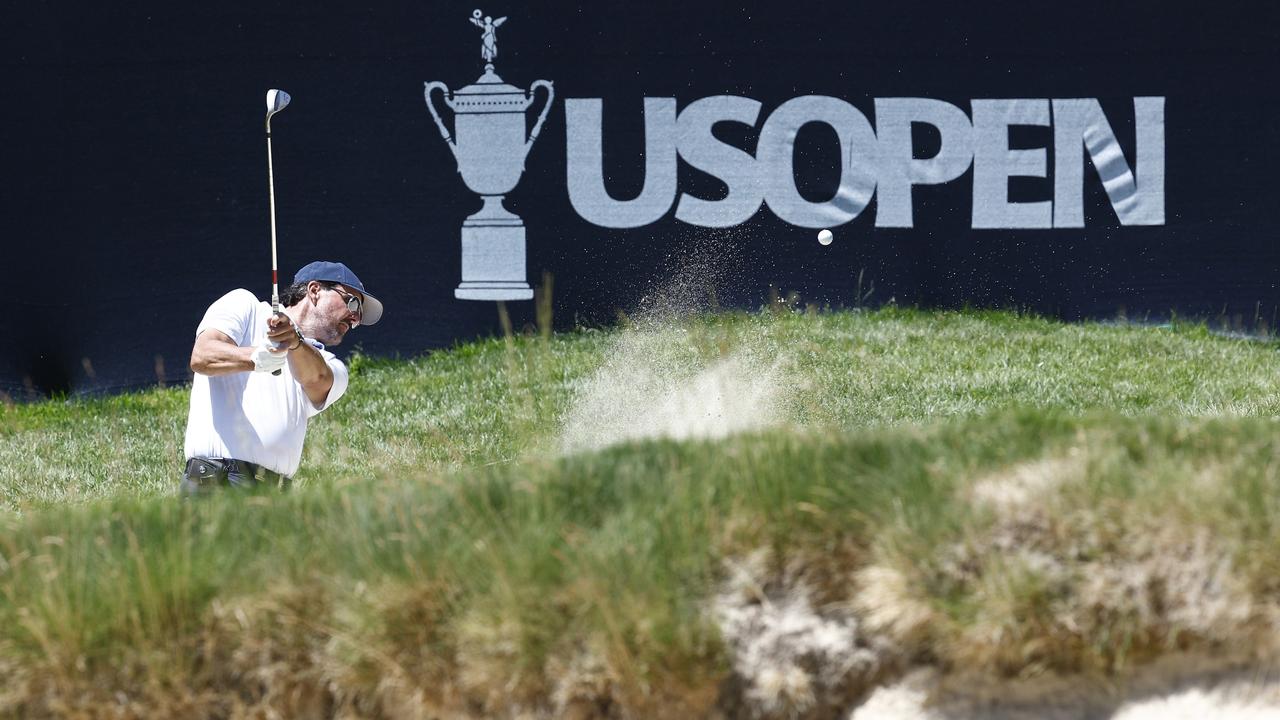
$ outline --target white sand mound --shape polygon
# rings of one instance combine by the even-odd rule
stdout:
[[[714,603],[713,611],[730,652],[739,688],[737,701],[729,709],[731,717],[768,718],[832,717],[868,691],[885,674],[891,672],[897,656],[893,648],[860,632],[856,618],[848,608],[816,608],[811,602],[809,590],[795,577],[786,577],[770,582],[765,553],[759,552],[740,564],[730,565],[730,577]]]
[[[1066,679],[1056,682],[1053,689],[1038,694],[1011,682],[1005,699],[988,687],[970,693],[950,687],[931,670],[918,670],[895,683],[878,689],[848,716],[849,720],[1077,720],[1083,718],[1102,720],[1275,720],[1280,717],[1280,668],[1240,668],[1227,672],[1208,672],[1186,676],[1165,666],[1148,669],[1142,678],[1132,683],[1130,691],[1107,697],[1096,684]],[[1160,679],[1162,673],[1171,673],[1172,679]]]

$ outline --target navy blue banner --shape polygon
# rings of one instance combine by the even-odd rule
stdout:
[[[6,94],[3,194],[11,326],[0,348],[0,390],[13,399],[186,381],[192,334],[207,304],[234,287],[270,295],[270,244],[264,120],[266,90],[286,89],[293,102],[271,121],[281,277],[314,259],[342,260],[386,303],[384,321],[352,332],[340,352],[412,355],[498,330],[494,300],[505,300],[517,327],[534,322],[533,291],[551,273],[556,326],[608,322],[685,263],[711,262],[719,270],[704,281],[722,306],[757,307],[773,287],[831,306],[889,302],[929,307],[1002,306],[1070,319],[1183,315],[1273,328],[1277,318],[1275,215],[1280,155],[1272,77],[1280,70],[1279,12],[1272,5],[1215,3],[1180,12],[1167,3],[831,3],[815,9],[781,2],[748,9],[666,2],[467,5],[440,2],[302,9],[279,3],[25,5],[10,14],[2,47]]]

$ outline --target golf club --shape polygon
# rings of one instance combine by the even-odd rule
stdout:
[[[265,123],[268,158],[269,198],[270,210],[272,273],[272,308],[274,313],[278,315],[282,313],[278,295],[278,270],[274,188],[270,122],[273,115],[283,110],[289,104],[291,97],[287,92],[276,89],[268,89],[266,96],[266,102],[267,110]],[[277,369],[272,374],[277,376],[281,374],[281,370]]]

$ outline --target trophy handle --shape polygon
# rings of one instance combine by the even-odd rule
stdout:
[[[531,84],[529,92],[530,101],[535,96],[536,92],[539,87],[545,88],[547,92],[547,99],[533,127],[525,146],[524,153],[526,157],[536,140],[549,111],[551,108],[554,97],[554,91],[552,82],[544,80],[536,80]]]
[[[444,94],[447,102],[449,91],[447,86],[442,82],[436,81],[424,82],[424,97],[428,108],[443,138],[454,155],[456,161],[460,161],[456,145],[447,128],[443,122],[432,101],[431,92],[434,89],[440,89]]]

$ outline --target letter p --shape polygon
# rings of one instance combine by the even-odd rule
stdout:
[[[924,98],[882,98],[875,101],[875,109],[879,154],[877,159],[878,189],[878,206],[875,225],[879,227],[913,228],[912,187],[919,184],[940,184],[955,179],[967,170],[973,158],[972,124],[962,109],[943,101]],[[912,139],[912,123],[927,123],[940,131],[941,143],[938,153],[930,159],[915,159]]]

